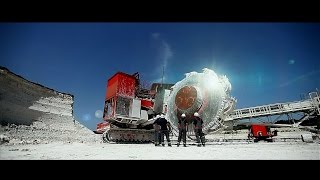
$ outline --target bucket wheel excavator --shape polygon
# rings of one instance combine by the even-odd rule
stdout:
[[[204,132],[207,133],[222,127],[224,119],[233,111],[236,101],[234,98],[230,97],[231,85],[226,76],[219,76],[212,70],[204,68],[202,73],[191,72],[186,74],[185,78],[175,84],[167,84],[153,83],[150,90],[142,88],[138,72],[132,75],[121,72],[116,73],[108,80],[103,117],[105,122],[97,124],[97,132],[102,133],[104,142],[122,142],[141,143],[154,141],[154,130],[153,125],[155,116],[162,113],[165,114],[167,120],[170,122],[173,132],[178,132],[177,126],[178,118],[182,113],[186,114],[188,120],[190,122],[195,111],[199,112],[200,116],[204,121]],[[193,129],[190,124],[188,135],[193,135]]]

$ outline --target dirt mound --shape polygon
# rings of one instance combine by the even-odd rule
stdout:
[[[15,74],[4,67],[0,67],[0,124],[1,122],[0,134],[8,137],[12,143],[46,143],[58,141],[69,142],[100,142],[100,136],[95,134],[90,130],[82,125],[74,119],[73,112],[74,96],[70,94],[60,92],[25,79],[20,76]]]

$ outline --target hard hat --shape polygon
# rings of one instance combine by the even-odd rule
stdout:
[[[199,117],[199,115],[196,111],[194,114],[194,116]]]
[[[156,115],[156,119],[158,119],[160,116],[161,115]]]
[[[186,115],[184,113],[180,116],[182,117],[186,117]]]
[[[160,118],[161,116],[161,118],[165,118],[164,114],[161,114]]]

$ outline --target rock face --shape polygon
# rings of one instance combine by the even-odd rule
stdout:
[[[10,140],[13,140],[27,142],[51,142],[55,141],[78,142],[96,142],[100,141],[100,138],[88,129],[75,120],[73,116],[73,110],[74,96],[70,94],[62,93],[27,80],[22,77],[11,72],[7,69],[0,66],[0,122],[1,124],[0,133],[8,136]]]

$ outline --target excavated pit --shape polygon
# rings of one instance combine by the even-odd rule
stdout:
[[[74,96],[70,94],[60,92],[30,81],[10,71],[6,68],[0,66],[0,134],[3,136],[8,138],[11,143],[38,143],[61,142],[100,142],[100,136],[95,134],[90,130],[82,125],[74,119],[73,112]]]

